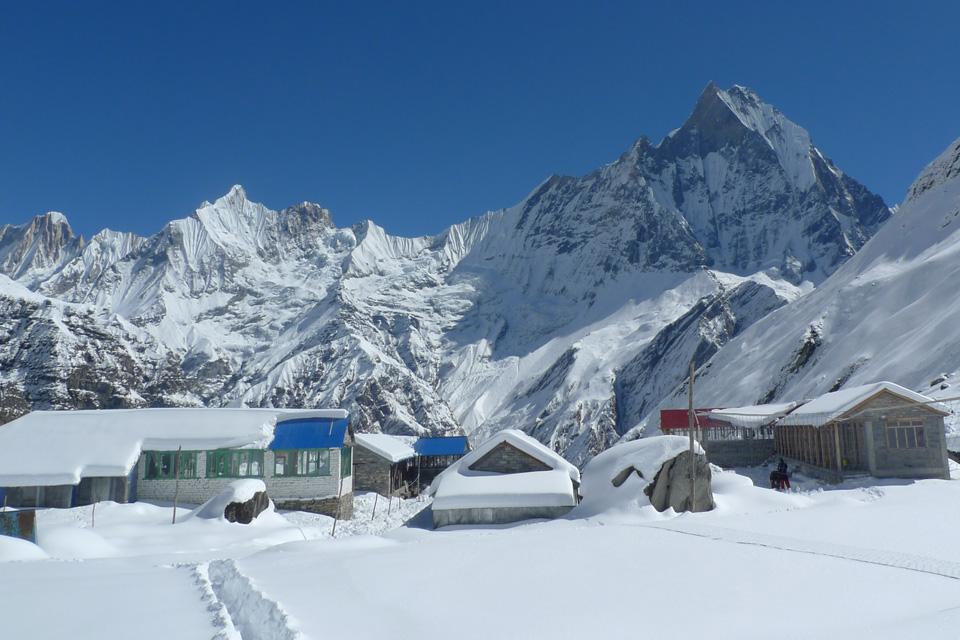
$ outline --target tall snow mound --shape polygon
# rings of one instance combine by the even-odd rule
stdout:
[[[190,512],[189,517],[202,519],[226,521],[225,510],[229,504],[245,502],[253,498],[256,493],[266,492],[266,486],[262,480],[252,479],[233,481],[224,491]]]
[[[689,441],[686,437],[665,435],[620,443],[594,457],[584,468],[581,475],[582,479],[580,490],[582,501],[580,510],[586,513],[595,513],[634,506],[643,506],[651,504],[642,489],[654,479],[664,463],[689,449]],[[695,441],[695,453],[704,454],[702,447]],[[624,473],[632,469],[638,471],[642,477],[630,471],[624,479]],[[620,486],[614,486],[614,480],[621,480]]]

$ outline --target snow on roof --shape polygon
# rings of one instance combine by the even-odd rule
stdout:
[[[432,509],[454,509],[541,506],[576,506],[573,486],[568,474],[562,470],[552,470],[509,474],[500,474],[485,472],[475,472],[464,468],[463,472],[447,475],[433,494]]]
[[[755,405],[712,410],[707,415],[711,418],[727,422],[735,426],[747,428],[754,428],[766,425],[778,418],[785,416],[798,406],[797,402]]]
[[[0,486],[69,485],[78,483],[82,477],[126,476],[134,466],[142,450],[205,450],[221,448],[266,448],[272,439],[277,420],[306,417],[339,418],[348,416],[344,410],[300,410],[244,408],[159,408],[73,411],[35,411],[0,427]]]
[[[433,509],[442,509],[523,506],[573,506],[577,503],[572,483],[580,483],[580,471],[572,464],[536,440],[518,430],[508,429],[499,432],[449,467],[434,479],[426,493],[434,497]],[[472,465],[501,443],[507,443],[549,466],[550,470],[508,474],[503,474],[470,470]]]
[[[824,394],[800,406],[787,415],[780,419],[780,423],[786,425],[824,425],[840,417],[864,401],[884,391],[914,403],[924,404],[934,411],[949,415],[949,409],[928,397],[891,382],[881,381]]]
[[[418,440],[415,436],[399,436],[384,434],[355,434],[355,440],[357,445],[365,448],[393,463],[415,457],[416,453],[412,445]]]

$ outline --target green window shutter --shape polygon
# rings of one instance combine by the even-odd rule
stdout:
[[[352,474],[352,448],[348,446],[343,446],[340,451],[341,457],[341,465],[340,469],[341,473],[341,478],[347,477]]]

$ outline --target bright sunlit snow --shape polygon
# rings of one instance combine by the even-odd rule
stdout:
[[[699,515],[660,513],[641,501],[592,510],[578,508],[563,520],[435,531],[400,524],[430,503],[426,500],[389,501],[371,494],[359,495],[354,520],[339,522],[337,539],[331,538],[331,518],[268,510],[250,525],[183,517],[171,525],[172,507],[136,503],[39,512],[39,547],[21,541],[0,544],[0,616],[10,637],[98,639],[126,638],[379,638],[396,636],[427,638],[490,638],[565,638],[643,636],[680,639],[706,635],[747,639],[835,637],[949,637],[960,621],[960,551],[953,541],[960,515],[944,506],[960,501],[960,483],[939,480],[854,482],[831,489],[797,478],[808,490],[785,494],[754,486],[747,477],[728,471],[714,471],[717,510]],[[632,444],[613,448],[606,460],[645,462]],[[697,615],[689,615],[688,589],[693,578],[710,597],[697,598]],[[58,615],[21,615],[35,609],[38,598]],[[637,479],[619,489],[637,492],[644,484]]]

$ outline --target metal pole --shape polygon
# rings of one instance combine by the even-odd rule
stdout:
[[[688,422],[690,465],[691,495],[690,505],[692,513],[696,511],[696,491],[697,487],[696,476],[695,440],[694,436],[695,424],[695,417],[693,400],[695,376],[695,361],[691,358],[689,372],[688,395]]]
[[[178,499],[179,485],[179,473],[181,461],[181,455],[182,445],[177,447],[178,448],[175,460],[174,470],[175,482],[175,490],[173,504],[172,524],[176,524],[176,516]]]

